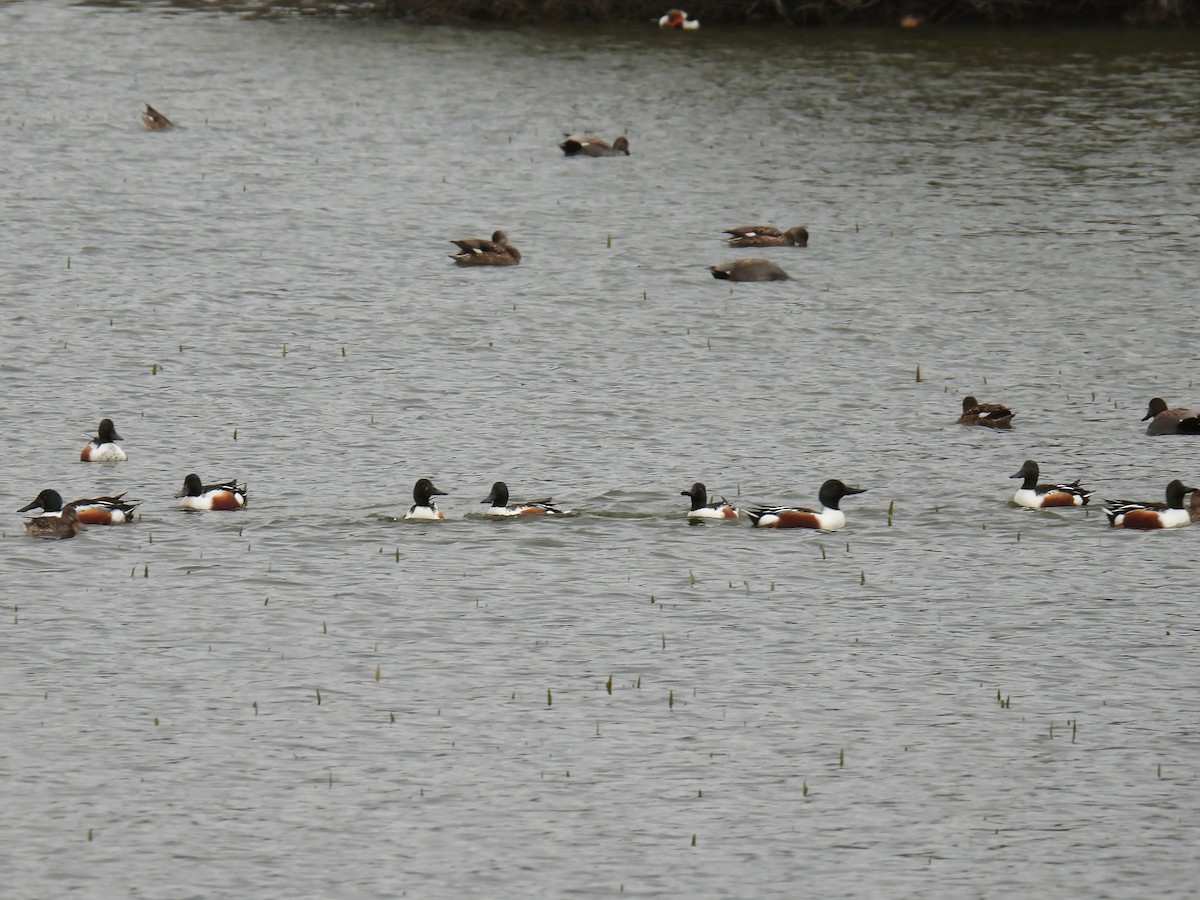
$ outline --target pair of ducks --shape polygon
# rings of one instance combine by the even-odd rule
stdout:
[[[43,489],[33,501],[16,511],[26,512],[39,507],[43,512],[25,522],[26,535],[60,539],[72,537],[77,533],[86,530],[87,525],[112,525],[132,521],[132,515],[139,503],[123,501],[124,493],[112,496],[77,500],[64,505],[61,495],[53,489]]]
[[[40,508],[40,514],[26,521],[26,532],[29,536],[63,539],[72,537],[90,525],[118,525],[132,522],[134,513],[143,501],[125,500],[126,492],[114,496],[80,499],[64,504],[60,493],[52,489],[43,489],[33,501],[17,511],[24,512]],[[180,499],[180,508],[195,510],[235,510],[246,506],[248,490],[246,484],[239,484],[236,479],[220,483],[204,484],[196,474],[190,474],[185,478],[183,488],[174,495]]]
[[[1151,420],[1145,432],[1153,436],[1177,434],[1200,435],[1200,413],[1187,408],[1170,408],[1162,398],[1156,397],[1149,401],[1147,412],[1141,421]],[[1010,429],[1014,413],[1006,405],[990,403],[979,403],[974,396],[966,396],[962,404],[962,413],[956,424],[975,425],[999,429]]]
[[[1165,502],[1149,501],[1134,501],[1115,499],[1106,501],[1104,512],[1111,527],[1139,530],[1153,530],[1184,526],[1200,520],[1200,490],[1188,487],[1178,478],[1168,484],[1165,493]],[[1038,509],[1073,506],[1086,506],[1096,491],[1081,488],[1079,480],[1069,483],[1037,483],[1040,473],[1038,464],[1032,460],[1026,460],[1019,471],[1010,477],[1022,479],[1022,485],[1013,498],[1013,502],[1022,507]],[[1188,507],[1184,508],[1184,498],[1192,494]]]
[[[748,514],[753,526],[768,528],[811,528],[831,531],[845,527],[845,517],[838,504],[846,496],[865,492],[865,489],[850,487],[833,478],[824,483],[818,494],[823,508],[817,510],[801,507],[764,507],[755,509]],[[510,494],[507,483],[497,481],[482,503],[490,505],[485,514],[496,517],[513,517],[531,515],[571,515],[554,506],[552,498],[509,504]],[[691,509],[688,514],[690,520],[739,518],[739,511],[724,499],[710,501],[704,484],[698,482],[680,495],[691,497]],[[444,513],[436,506],[435,496],[447,496],[446,492],[435,487],[429,478],[421,478],[414,484],[413,495],[414,503],[402,517],[406,520],[434,521],[445,519]]]
[[[521,264],[520,250],[508,242],[507,232],[498,228],[489,239],[471,238],[451,241],[460,249],[449,256],[460,266],[513,266]],[[790,280],[790,275],[778,265],[768,260],[759,258],[746,258],[708,267],[714,278],[739,282]],[[744,247],[791,246],[807,246],[808,232],[801,226],[784,231],[768,226],[754,226],[729,230],[735,237],[729,239],[731,246]]]
[[[807,229],[802,226],[781,230],[773,226],[756,225],[738,227],[726,230],[728,245],[736,248],[793,246],[807,247],[809,236]],[[744,258],[708,268],[715,279],[746,282],[790,280],[790,275],[777,264],[763,258]]]
[[[509,243],[506,232],[499,229],[493,232],[491,239],[473,238],[452,241],[460,251],[451,255],[457,264],[463,266],[515,266],[521,262],[520,250]],[[564,134],[565,140],[559,144],[565,155],[570,156],[582,155],[592,157],[629,155],[629,142],[625,136],[618,137],[612,144],[597,136]]]
[[[497,517],[512,517],[532,515],[572,515],[554,506],[552,498],[509,504],[509,490],[505,482],[498,481],[493,484],[490,494],[480,503],[490,504],[485,514]],[[437,508],[434,496],[448,496],[447,492],[437,489],[429,478],[421,478],[415,483],[413,491],[414,504],[404,514],[402,518],[406,520],[431,521],[441,520],[445,518],[443,511]]]
[[[1200,491],[1186,486],[1178,478],[1167,485],[1164,502],[1115,500],[1107,500],[1104,511],[1110,526],[1138,530],[1151,530],[1183,526],[1200,520]],[[1035,461],[1028,459],[1012,478],[1021,478],[1023,483],[1012,499],[1017,505],[1029,508],[1044,508],[1086,505],[1095,491],[1081,489],[1079,479],[1071,483],[1038,484],[1039,468]],[[1153,418],[1147,434],[1200,433],[1200,420],[1194,412],[1184,409],[1170,410],[1161,398],[1153,398],[1143,420]],[[957,423],[1003,429],[1010,429],[1014,412],[1003,404],[980,404],[973,395],[963,399],[963,411]],[[1184,509],[1184,499],[1190,492],[1193,496],[1189,508]]]
[[[842,529],[846,523],[844,512],[840,510],[840,502],[846,496],[863,493],[867,490],[849,486],[837,479],[829,479],[824,482],[818,492],[821,509],[817,510],[805,507],[791,506],[757,507],[747,513],[753,527],[784,529],[791,528],[804,528],[832,531]],[[690,490],[682,491],[681,495],[691,497],[691,508],[688,514],[689,520],[720,519],[739,519],[739,511],[724,498],[708,500],[706,485],[696,481]]]

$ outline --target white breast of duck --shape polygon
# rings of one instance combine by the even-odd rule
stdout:
[[[420,520],[431,521],[444,519],[443,513],[437,509],[433,496],[437,495],[443,496],[447,493],[435,487],[429,478],[420,478],[414,486],[413,493],[414,503],[404,515],[403,520]]]

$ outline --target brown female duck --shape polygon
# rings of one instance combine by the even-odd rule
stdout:
[[[451,241],[460,248],[459,252],[451,255],[457,264],[463,266],[504,266],[519,265],[521,258],[520,251],[508,242],[507,234],[502,230],[496,230],[493,234],[491,240],[476,238]]]
[[[956,422],[961,425],[975,425],[997,429],[1010,429],[1014,413],[1003,404],[979,403],[975,397],[970,395],[964,398],[962,405],[962,414]]]
[[[806,247],[809,237],[807,229],[801,225],[783,231],[771,226],[745,226],[726,230],[724,233],[729,235],[728,242],[731,247],[762,247],[791,246]]]
[[[87,530],[85,525],[80,521],[72,504],[68,504],[64,507],[59,515],[45,515],[26,520],[26,534],[30,536],[52,539],[64,539],[74,537],[76,533]]]
[[[628,139],[624,136],[617,137],[611,145],[602,138],[591,135],[580,135],[564,134],[565,140],[558,145],[566,156],[584,155],[591,157],[607,157],[623,155],[630,155]]]
[[[1200,434],[1200,413],[1187,408],[1170,408],[1162,398],[1156,397],[1149,402],[1147,413],[1141,421],[1151,420],[1145,432],[1149,435],[1187,434]]]

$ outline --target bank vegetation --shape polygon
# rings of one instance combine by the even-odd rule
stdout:
[[[1200,23],[1200,0],[692,0],[683,4],[689,15],[707,25],[762,25],[802,27],[850,25],[907,25],[1018,26],[1193,27]],[[478,22],[517,24],[580,22],[605,23],[638,23],[656,21],[670,4],[649,0],[207,0],[256,16],[299,14],[369,16],[403,18],[435,23]]]

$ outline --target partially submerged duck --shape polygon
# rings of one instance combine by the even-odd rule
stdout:
[[[771,226],[745,226],[726,230],[724,233],[729,235],[728,243],[732,248],[790,246],[807,247],[809,235],[807,229],[801,225],[783,231]]]
[[[1195,488],[1186,487],[1181,480],[1175,479],[1168,484],[1165,494],[1166,503],[1152,501],[1140,502],[1120,500],[1111,500],[1106,503],[1105,512],[1111,527],[1141,530],[1152,530],[1185,526],[1200,518],[1200,501]],[[1189,493],[1193,494],[1189,508],[1184,509],[1184,499]]]
[[[1146,430],[1147,435],[1190,434],[1200,434],[1200,414],[1188,408],[1169,408],[1166,402],[1160,397],[1155,397],[1149,402],[1147,412],[1141,421],[1151,420]]]
[[[113,525],[133,522],[133,514],[138,506],[137,502],[123,500],[125,493],[114,496],[80,499],[64,505],[60,493],[52,489],[43,489],[34,500],[17,511],[22,513],[39,507],[43,511],[40,517],[60,517],[68,505],[74,511],[78,520],[86,525]]]
[[[688,518],[693,520],[702,519],[737,519],[739,515],[738,510],[723,497],[718,500],[709,500],[706,486],[702,483],[696,481],[689,490],[680,491],[681,495],[689,497],[691,501],[691,507],[688,513]]]
[[[122,439],[120,435],[116,433],[113,421],[106,417],[99,423],[98,434],[90,439],[82,449],[79,460],[86,462],[105,462],[126,461],[128,457],[124,450],[114,442]]]
[[[480,503],[491,504],[485,513],[490,516],[501,517],[510,517],[530,515],[562,515],[563,511],[556,507],[550,497],[518,503],[509,503],[510,496],[508,487],[505,482],[499,481],[493,484],[490,494]]]
[[[803,507],[766,507],[753,510],[749,514],[752,526],[768,528],[806,528],[830,531],[841,529],[846,523],[844,514],[840,509],[840,501],[847,495],[863,493],[865,489],[850,487],[835,478],[823,482],[819,492],[819,499],[823,507],[818,511]]]
[[[739,282],[752,282],[789,280],[790,276],[780,267],[769,260],[754,258],[745,258],[722,264],[708,267],[714,278]]]
[[[975,425],[997,429],[1006,429],[1011,428],[1011,423],[1014,413],[1007,407],[1001,404],[979,403],[975,397],[967,395],[962,402],[962,415],[957,419],[956,424],[965,425]]]
[[[565,140],[558,145],[565,155],[570,156],[582,155],[592,157],[607,157],[623,155],[630,155],[628,139],[624,136],[617,137],[611,145],[603,139],[592,135],[578,135],[564,134]]]
[[[1037,484],[1040,473],[1038,464],[1032,460],[1026,460],[1019,471],[1010,477],[1023,479],[1023,484],[1016,492],[1012,501],[1019,506],[1030,508],[1043,508],[1087,505],[1094,491],[1081,488],[1079,479],[1071,483]]]
[[[459,248],[459,252],[451,255],[457,264],[463,266],[507,266],[520,264],[521,255],[518,249],[509,243],[506,232],[502,230],[495,230],[491,239],[473,238],[451,241]]]
[[[163,131],[172,129],[174,125],[170,119],[147,103],[146,102],[144,111],[142,111],[141,116],[146,129],[154,131]]]

